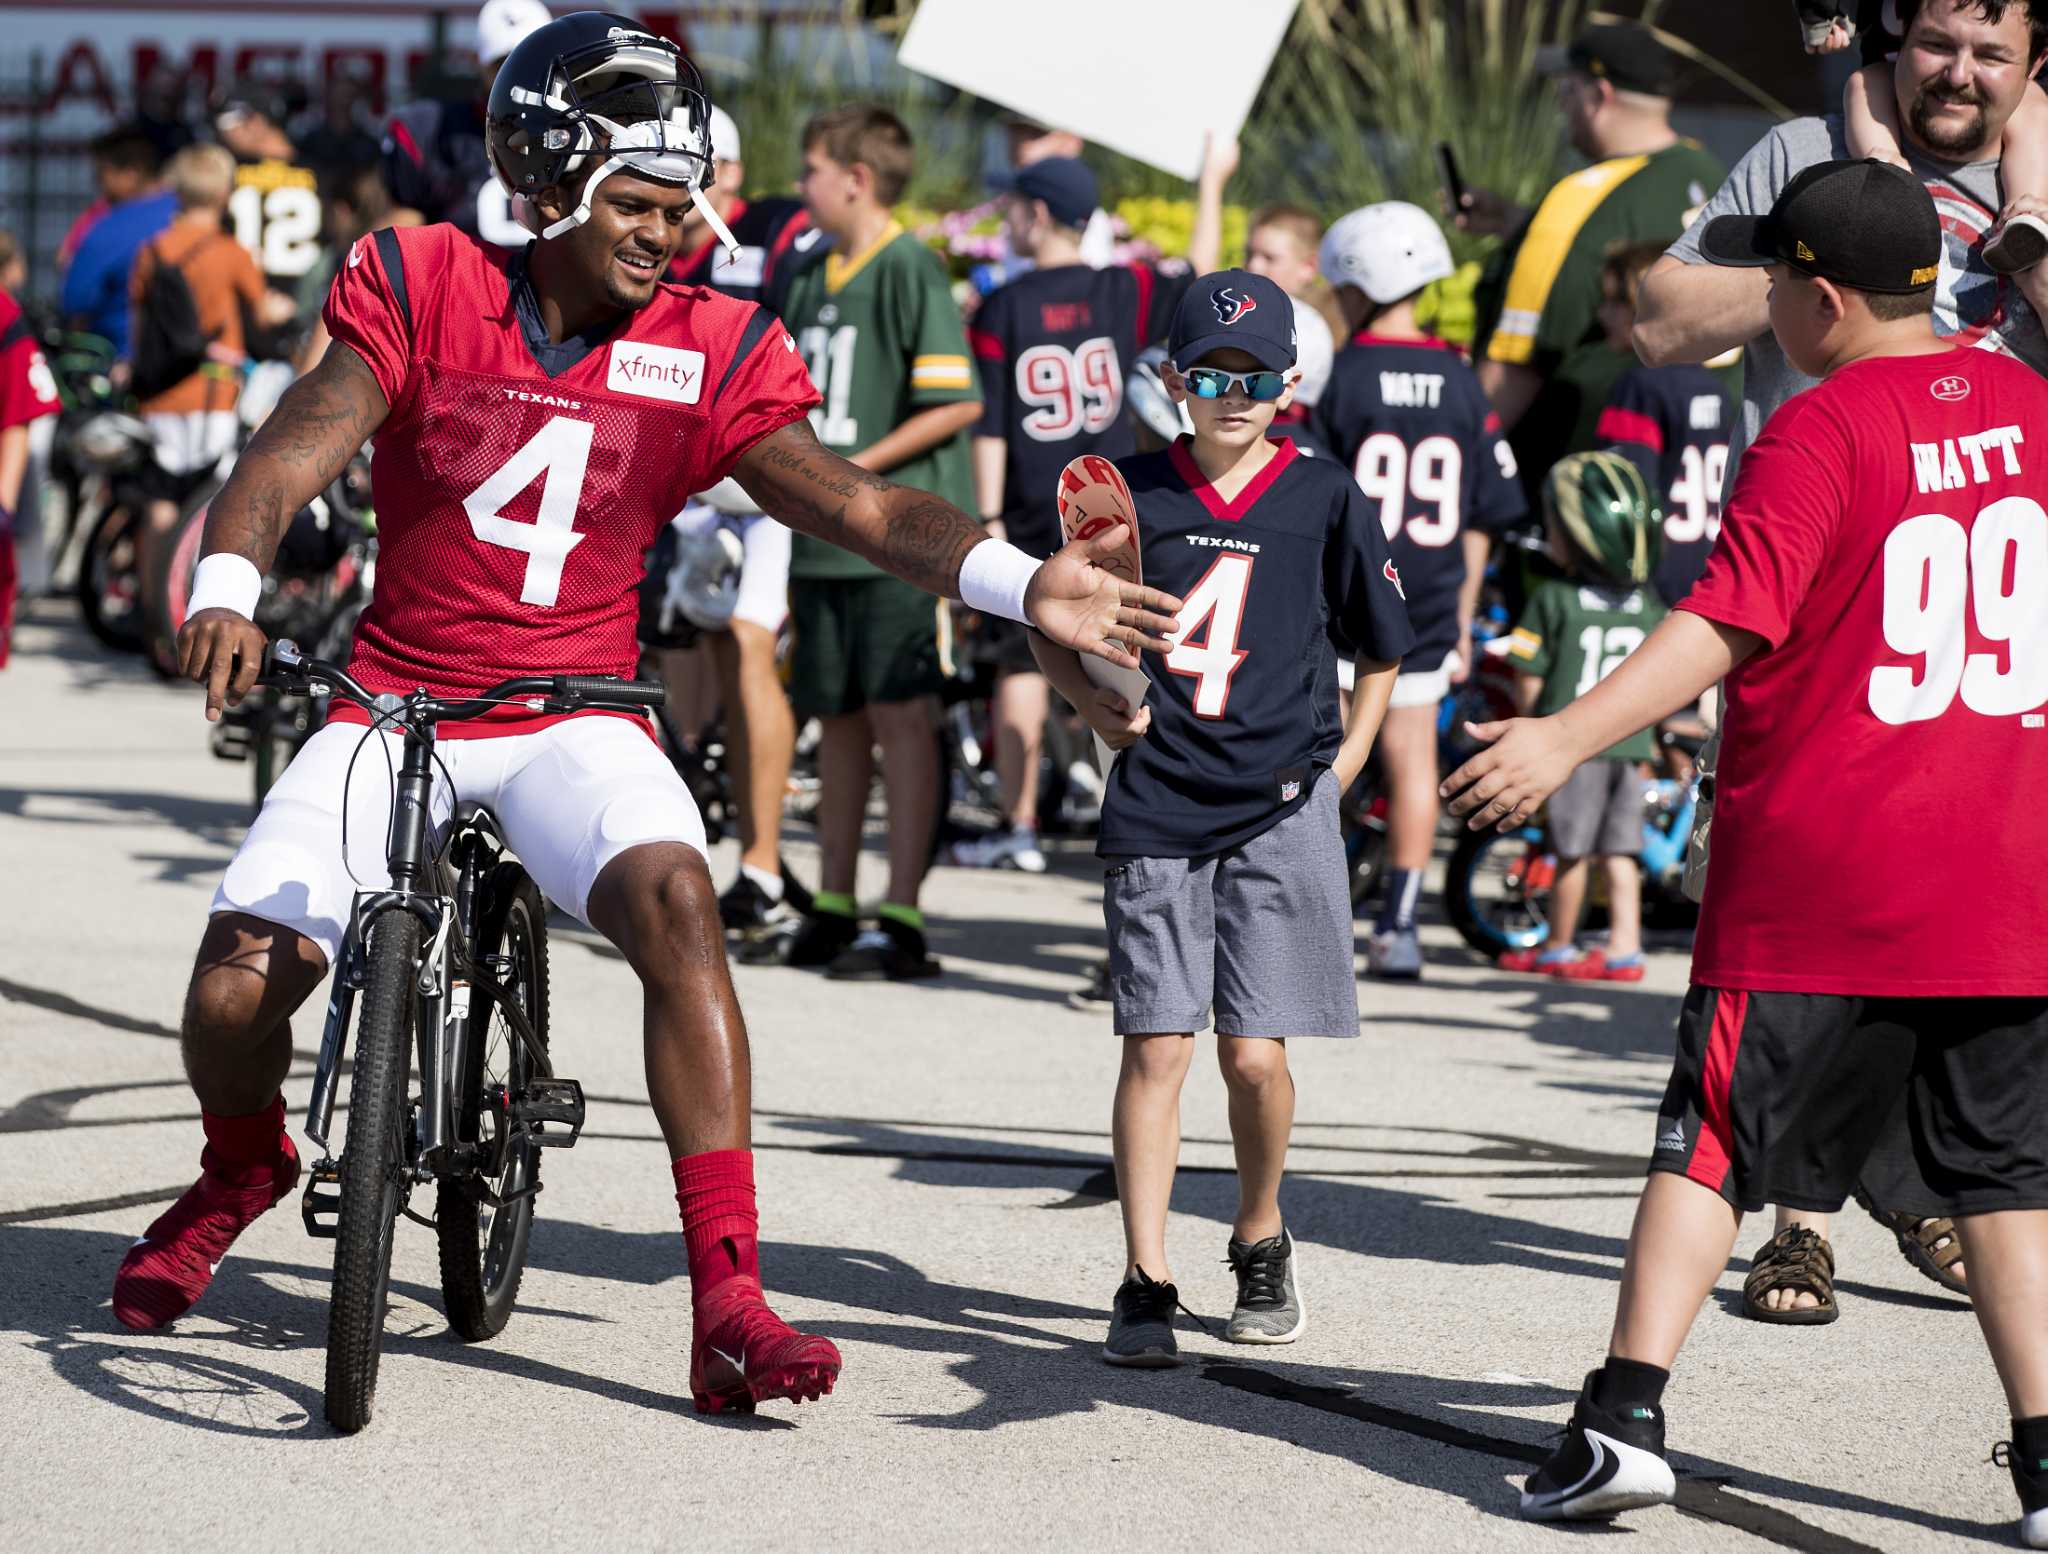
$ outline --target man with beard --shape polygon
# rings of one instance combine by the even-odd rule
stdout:
[[[1935,331],[1961,343],[2014,356],[2040,371],[2048,371],[2048,341],[2034,297],[2048,310],[2048,276],[1999,276],[1982,259],[1983,238],[2001,213],[1999,148],[2004,129],[2048,50],[2048,4],[2027,0],[1898,0],[1903,45],[1892,72],[1908,162],[1935,200],[1944,240],[1933,313]],[[1741,411],[1731,437],[1726,481],[1732,490],[1741,454],[1774,410],[1818,381],[1794,368],[1770,332],[1764,272],[1711,265],[1699,247],[1705,222],[1722,215],[1764,215],[1794,176],[1810,166],[1850,156],[1840,115],[1796,119],[1774,127],[1739,163],[1687,232],[1646,275],[1638,295],[1634,344],[1650,366],[1707,361],[1736,346],[1746,347]],[[1825,1239],[1828,1216],[1779,1208],[1773,1241],[1759,1253],[1745,1291],[1745,1313],[1766,1321],[1822,1323],[1834,1318],[1832,1251]],[[1964,1271],[1958,1243],[1945,1220],[1916,1218],[1925,1190],[1911,1169],[1901,1120],[1893,1145],[1875,1153],[1860,1188],[1910,1259],[1932,1278],[1959,1289]],[[2042,211],[2043,202],[2021,198],[2013,209]]]

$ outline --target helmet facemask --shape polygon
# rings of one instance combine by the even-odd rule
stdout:
[[[648,36],[643,42],[607,43],[562,56],[544,94],[515,86],[511,96],[522,105],[552,109],[567,121],[546,128],[544,150],[565,156],[561,166],[564,183],[587,166],[594,155],[604,159],[583,183],[577,206],[563,217],[542,227],[540,214],[523,193],[514,192],[515,215],[542,239],[558,238],[588,220],[595,191],[605,179],[620,171],[688,190],[694,205],[729,252],[737,253],[737,242],[701,192],[713,174],[709,104],[695,71],[670,45]]]

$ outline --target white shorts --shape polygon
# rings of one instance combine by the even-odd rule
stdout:
[[[547,898],[587,923],[588,896],[601,871],[634,845],[678,841],[705,852],[705,828],[692,796],[665,756],[643,730],[615,716],[590,715],[569,719],[534,733],[439,741],[432,814],[437,839],[444,834],[457,802],[478,802],[492,809],[507,843]],[[393,779],[402,748],[401,735],[335,722],[315,732],[273,787],[214,895],[211,913],[243,913],[285,926],[316,942],[332,965],[342,942],[357,892],[389,888],[385,856]],[[343,796],[347,789],[346,859],[343,852]]]
[[[1457,655],[1451,654],[1436,670],[1399,673],[1396,678],[1389,702],[1389,709],[1436,705],[1451,689],[1450,674]],[[1355,666],[1352,660],[1340,658],[1338,662],[1339,689],[1347,696],[1355,687]]]
[[[740,537],[743,555],[734,619],[752,623],[772,634],[779,632],[788,616],[789,577],[792,543],[791,531],[779,521],[766,516],[729,516],[703,503],[693,503],[671,522],[680,535],[696,535],[724,524]]]
[[[195,474],[211,468],[234,447],[241,423],[233,409],[184,412],[150,412],[144,418],[154,438],[154,461],[165,474],[176,475]]]

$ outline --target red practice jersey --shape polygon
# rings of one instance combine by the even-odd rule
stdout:
[[[648,547],[690,496],[721,481],[753,442],[806,414],[819,399],[785,329],[766,309],[701,288],[661,284],[651,304],[589,335],[550,344],[525,272],[528,250],[505,254],[446,224],[378,232],[358,241],[337,276],[324,315],[334,340],[357,351],[375,374],[391,410],[375,441],[372,472],[380,551],[374,597],[358,628],[351,671],[370,690],[465,695],[516,674],[632,674],[637,662],[637,593]],[[448,725],[443,737],[537,727],[538,719]]]
[[[12,298],[0,291],[0,429],[27,423],[58,412],[62,407],[54,377],[47,364],[35,331]]]
[[[1762,636],[1765,644],[1729,677],[1707,883],[1692,972],[1695,983],[1731,989],[1884,996],[2048,996],[2038,925],[2048,916],[2048,817],[2035,797],[2048,787],[2048,521],[2041,500],[2048,463],[2048,384],[2012,358],[1961,349],[1854,363],[1777,410],[1744,455],[1707,571],[1679,608]]]

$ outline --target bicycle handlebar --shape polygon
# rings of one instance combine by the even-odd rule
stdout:
[[[483,715],[508,702],[539,699],[548,713],[596,709],[630,711],[658,708],[666,703],[665,687],[659,683],[628,680],[610,676],[534,675],[511,678],[470,698],[394,697],[379,709],[380,696],[366,690],[343,669],[301,653],[291,639],[279,639],[266,645],[258,683],[290,690],[304,690],[316,683],[373,713],[389,709],[391,701],[407,704],[410,716],[427,722],[458,721]]]

